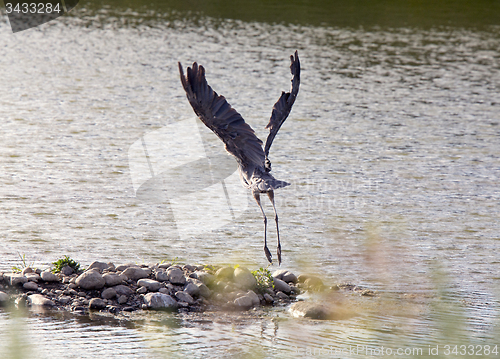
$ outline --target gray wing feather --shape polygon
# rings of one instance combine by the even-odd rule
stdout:
[[[298,94],[300,82],[300,64],[297,50],[295,54],[290,56],[291,64],[290,68],[293,76],[291,82],[292,82],[291,91],[286,93],[282,92],[281,96],[273,107],[271,118],[266,128],[270,130],[270,132],[267,138],[264,150],[266,159],[267,159],[271,145],[275,137],[281,126],[287,118]],[[271,164],[266,164],[266,168],[268,166]]]
[[[226,150],[235,157],[240,165],[245,167],[251,164],[258,166],[264,166],[265,155],[262,146],[262,142],[255,134],[252,128],[247,124],[239,113],[234,109],[230,105],[223,96],[218,95],[208,84],[206,80],[204,67],[195,62],[192,66],[187,68],[187,76],[184,75],[183,68],[179,61],[179,69],[182,84],[186,92],[187,97],[193,109],[202,122],[220,138],[224,142]]]

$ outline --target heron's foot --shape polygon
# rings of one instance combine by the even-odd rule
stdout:
[[[267,246],[264,246],[264,251],[269,262],[272,264],[272,256]]]
[[[281,247],[280,243],[278,243],[277,252],[278,262],[280,266],[281,264]]]

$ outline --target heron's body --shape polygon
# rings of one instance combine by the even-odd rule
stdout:
[[[281,249],[278,224],[278,218],[274,202],[274,190],[290,185],[289,183],[275,179],[271,174],[271,163],[268,158],[269,150],[274,139],[279,129],[288,116],[292,107],[298,92],[300,81],[300,64],[297,52],[291,57],[292,87],[289,93],[282,92],[281,96],[274,106],[270,120],[266,127],[270,130],[264,149],[262,147],[263,142],[256,136],[253,130],[244,120],[227,102],[223,96],[219,96],[207,83],[204,68],[196,63],[187,69],[187,76],[184,75],[182,66],[179,62],[179,69],[182,83],[189,101],[195,112],[204,124],[214,132],[224,143],[227,152],[234,156],[238,163],[238,167],[242,184],[251,191],[260,208],[263,215],[265,224],[264,249],[267,259],[272,263],[272,257],[267,247],[267,219],[260,202],[260,193],[267,193],[272,203],[275,215],[278,243],[277,250],[278,260],[281,264]]]

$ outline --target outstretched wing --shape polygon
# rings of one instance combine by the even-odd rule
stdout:
[[[239,113],[234,109],[230,105],[223,96],[218,95],[208,84],[205,77],[205,71],[203,66],[193,63],[192,68],[187,67],[187,76],[184,75],[183,68],[179,61],[179,69],[182,84],[186,92],[189,101],[195,112],[202,122],[220,138],[224,142],[226,150],[236,158],[239,164],[245,167],[251,164],[259,166],[263,166],[265,157],[262,147],[262,142],[255,134],[252,128],[247,124]]]
[[[282,92],[281,96],[278,101],[274,104],[271,117],[266,129],[271,130],[267,138],[264,151],[266,159],[267,159],[271,145],[275,137],[281,126],[287,118],[298,94],[300,82],[300,64],[297,50],[295,54],[290,56],[291,62],[290,70],[293,76],[291,82],[292,82],[291,91],[286,93]]]

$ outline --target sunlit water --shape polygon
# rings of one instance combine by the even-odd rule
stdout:
[[[352,346],[419,348],[450,344],[497,344],[500,219],[500,71],[500,28],[473,30],[457,28],[413,29],[355,29],[271,24],[207,18],[185,19],[174,17],[140,25],[140,14],[86,13],[83,8],[76,17],[66,17],[43,26],[13,35],[5,19],[0,24],[0,151],[1,271],[20,264],[19,255],[42,268],[66,254],[86,265],[95,260],[147,263],[176,258],[185,263],[243,264],[253,268],[267,265],[262,248],[263,227],[260,211],[250,199],[243,215],[214,231],[200,233],[194,238],[181,238],[169,202],[136,197],[129,168],[129,149],[136,141],[168,125],[194,117],[178,79],[177,60],[186,66],[196,60],[206,67],[208,82],[236,108],[262,139],[266,136],[265,126],[280,91],[290,89],[289,56],[297,48],[302,61],[302,82],[297,102],[271,149],[274,175],[293,184],[276,192],[285,267],[297,273],[314,272],[330,283],[350,282],[379,291],[387,300],[366,298],[359,302],[360,316],[347,320],[321,323],[291,319],[284,308],[247,315],[183,316],[160,314],[114,318],[34,315],[19,320],[0,312],[0,343],[10,342],[17,328],[27,335],[33,357],[63,356],[69,346],[80,358],[123,353],[122,357],[231,356],[245,354],[279,357],[328,346],[347,350]],[[276,248],[271,207],[266,201],[271,248]],[[223,150],[217,139],[200,127],[203,138],[214,148]],[[320,355],[332,357],[359,357],[360,353],[334,354],[325,350]]]

